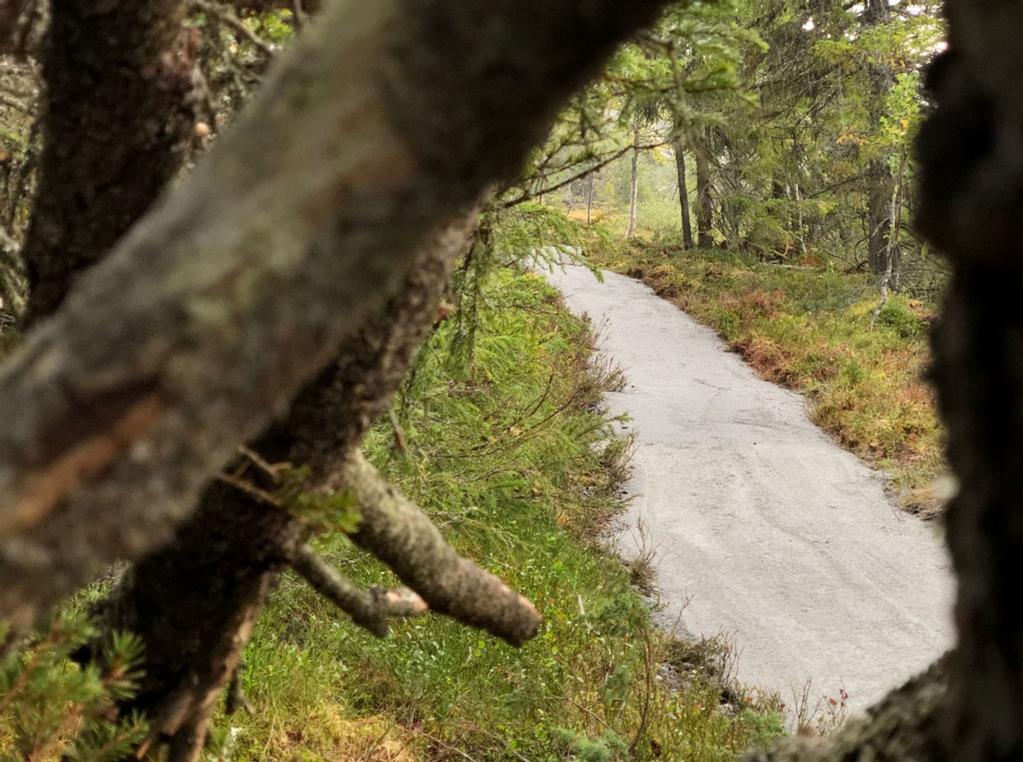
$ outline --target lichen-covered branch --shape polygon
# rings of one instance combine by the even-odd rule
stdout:
[[[116,558],[135,558],[166,542],[189,514],[207,478],[230,458],[240,440],[261,432],[301,388],[399,287],[417,251],[441,224],[470,209],[484,189],[516,174],[530,146],[541,140],[557,108],[629,32],[650,19],[664,0],[571,2],[567,0],[331,3],[277,65],[262,93],[229,133],[102,262],[80,277],[61,310],[31,333],[0,374],[0,579],[0,614],[21,627]]]
[[[458,554],[444,539],[426,515],[392,486],[358,453],[353,453],[343,470],[343,483],[358,499],[362,519],[352,539],[386,563],[402,581],[421,595],[433,611],[445,614],[461,622],[482,628],[518,646],[534,637],[542,620],[533,605],[493,575]]]
[[[389,634],[388,622],[392,619],[420,616],[428,610],[426,602],[414,592],[405,588],[390,590],[375,588],[364,590],[342,576],[307,545],[303,544],[296,549],[289,559],[290,567],[318,592],[336,605],[350,617],[353,622],[378,637],[383,638]]]

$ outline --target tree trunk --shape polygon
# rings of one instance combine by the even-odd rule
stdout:
[[[43,123],[43,148],[31,221],[23,249],[30,285],[26,322],[30,323],[55,311],[74,278],[104,255],[151,205],[182,165],[192,139],[198,95],[194,92],[193,70],[199,46],[197,30],[181,30],[188,3],[181,0],[107,4],[103,9],[71,0],[54,0],[43,56],[43,73],[46,81]]]
[[[706,139],[706,134],[694,143],[694,152],[696,160],[697,208],[697,230],[698,246],[703,249],[713,248],[714,242],[711,232],[713,225],[713,199],[710,178],[710,161]]]
[[[1007,2],[985,3],[949,0],[950,49],[933,67],[927,82],[938,109],[925,125],[917,145],[922,167],[921,231],[951,259],[953,274],[943,314],[934,333],[935,378],[942,415],[948,427],[948,458],[961,486],[947,513],[947,538],[960,584],[956,612],[959,640],[951,677],[952,709],[946,725],[956,760],[1019,760],[1023,752],[1023,622],[1019,615],[1018,591],[1023,580],[1023,487],[1023,312],[1019,298],[1023,284],[1023,203],[1017,190],[1023,180],[1017,157],[1023,140],[1023,99],[1016,74],[1023,65],[1023,54],[1015,34],[1023,27],[1023,4]]]
[[[887,272],[890,249],[890,232],[892,228],[891,201],[895,186],[894,176],[886,154],[873,158],[868,164],[865,175],[868,183],[867,198],[867,216],[868,266],[871,272],[879,275]],[[895,79],[888,65],[874,62],[867,67],[871,90],[868,107],[871,123],[878,125],[884,113],[886,97]],[[885,23],[889,20],[890,12],[887,0],[867,0],[862,18],[864,25],[869,27]]]
[[[894,186],[894,179],[886,161],[878,159],[869,163],[866,173],[868,185],[868,206],[867,213],[868,237],[868,269],[875,274],[883,274],[887,271],[891,225],[890,204]]]
[[[801,253],[805,255],[807,252],[804,215],[802,204],[802,196],[799,184],[796,182],[793,187],[794,195],[794,200],[796,204],[797,221],[796,222],[798,242]]]
[[[587,180],[587,225],[592,225],[592,212],[594,196],[595,173],[590,173]]]
[[[673,141],[673,146],[676,162],[682,231],[682,239],[683,249],[689,250],[694,248],[688,187],[685,154],[685,141],[680,137],[676,137]]]
[[[215,149],[110,255],[77,283],[63,308],[31,334],[0,375],[0,578],[0,614],[18,628],[32,623],[50,605],[118,558],[135,558],[164,543],[191,512],[205,480],[231,457],[239,441],[256,434],[400,286],[419,247],[444,223],[473,205],[484,188],[504,183],[518,171],[530,146],[542,139],[562,102],[631,31],[651,19],[664,0],[589,4],[532,0],[528,3],[330,4],[274,70],[262,94]],[[323,244],[343,233],[340,249]]]
[[[626,239],[631,239],[635,233],[637,214],[639,179],[640,132],[638,126],[634,128],[634,135],[631,165],[630,190],[628,220],[626,235]]]

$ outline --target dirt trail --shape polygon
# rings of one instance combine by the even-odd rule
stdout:
[[[953,582],[946,553],[936,529],[899,511],[886,497],[882,478],[809,421],[803,397],[758,378],[716,335],[635,280],[607,272],[602,285],[583,267],[570,266],[549,276],[575,312],[589,314],[600,334],[600,349],[621,366],[629,380],[625,391],[607,396],[614,413],[627,413],[637,441],[631,490],[633,497],[619,541],[624,556],[633,556],[640,551],[639,525],[655,553],[656,586],[665,605],[664,622],[680,620],[687,634],[732,636],[740,654],[739,679],[778,691],[787,702],[811,679],[813,697],[837,695],[844,686],[852,709],[862,709],[926,665],[952,643],[951,607]]]

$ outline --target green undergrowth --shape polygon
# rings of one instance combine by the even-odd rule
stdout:
[[[244,686],[255,713],[216,717],[216,738],[223,756],[233,759],[486,760],[727,760],[751,745],[763,744],[781,731],[780,706],[730,685],[724,691],[720,673],[672,668],[672,642],[653,628],[648,607],[620,563],[600,550],[597,536],[619,506],[615,495],[626,469],[627,445],[614,437],[600,404],[603,391],[621,381],[601,363],[592,363],[589,328],[564,310],[556,294],[536,275],[501,268],[491,275],[477,302],[472,346],[452,351],[464,329],[456,319],[445,321],[429,342],[395,407],[402,435],[387,421],[366,440],[367,454],[383,473],[430,513],[456,548],[501,576],[535,603],[546,620],[538,637],[521,649],[435,615],[397,624],[390,639],[380,641],[359,630],[294,577],[286,576],[261,618],[245,655]],[[345,574],[364,584],[394,585],[390,574],[338,534],[321,540],[321,551]]]
[[[912,511],[935,516],[942,502],[933,485],[944,469],[943,434],[932,393],[923,377],[929,360],[927,333],[933,309],[923,302],[893,294],[875,317],[881,298],[873,278],[810,266],[797,267],[766,264],[751,256],[724,251],[683,251],[675,247],[613,240],[593,230],[587,234],[587,252],[596,264],[643,279],[654,291],[713,328],[763,377],[807,394],[812,419],[858,455],[886,471],[902,503]]]

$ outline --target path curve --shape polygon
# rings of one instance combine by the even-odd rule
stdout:
[[[844,686],[851,710],[861,710],[925,666],[952,644],[951,604],[954,586],[947,554],[936,529],[900,511],[887,499],[882,478],[809,421],[803,397],[761,379],[712,332],[635,280],[607,272],[601,284],[587,268],[571,265],[548,275],[573,312],[589,314],[599,335],[599,349],[623,368],[628,381],[624,391],[606,396],[613,413],[627,413],[637,439],[630,502],[618,542],[626,558],[639,552],[638,526],[643,523],[647,546],[655,550],[656,586],[665,607],[664,622],[680,621],[689,636],[732,636],[739,653],[738,678],[777,691],[788,704],[809,678],[813,697],[836,696]]]

